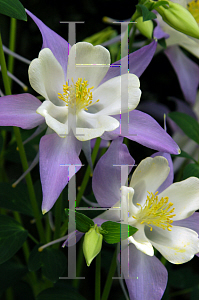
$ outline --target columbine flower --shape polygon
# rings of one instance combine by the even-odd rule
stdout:
[[[117,62],[110,66],[109,52],[102,46],[93,47],[90,43],[78,43],[72,47],[62,38],[50,29],[32,14],[27,12],[38,26],[42,34],[43,40],[43,47],[38,58],[31,63],[29,71],[30,82],[33,88],[46,99],[43,103],[30,94],[25,94],[0,97],[0,126],[16,126],[26,129],[31,129],[46,122],[48,126],[47,134],[41,138],[39,150],[40,173],[43,195],[42,209],[44,213],[50,210],[69,180],[67,167],[59,167],[62,165],[80,165],[79,155],[83,144],[87,143],[87,140],[103,135],[105,139],[112,139],[121,134],[119,125],[120,119],[120,67],[114,67],[122,62]],[[138,111],[133,110],[129,114],[129,131],[126,136],[131,139],[151,148],[175,154],[179,154],[179,147],[154,119],[148,115]],[[156,41],[129,55],[129,73],[121,76],[126,76],[126,88],[128,82],[129,108],[134,109],[138,103],[140,98],[139,81],[136,76],[140,76],[151,61],[156,48]],[[107,132],[112,133],[111,137],[107,136]],[[75,171],[80,170],[78,166]],[[92,66],[98,64],[101,66]]]
[[[199,57],[199,39],[193,38],[174,29],[162,20],[162,18],[158,13],[157,18],[158,22],[160,26],[165,33],[169,34],[169,38],[166,39],[166,42],[167,46],[175,45],[179,45],[197,57]],[[176,1],[172,1],[172,2],[177,3],[181,5],[189,11],[195,19],[198,24],[199,24],[199,1],[197,1],[193,0],[193,1],[188,0],[182,1],[184,0],[180,0]]]
[[[129,154],[126,146],[122,144],[122,140],[114,140],[105,154],[98,163],[94,171],[93,178],[93,191],[100,206],[105,207],[121,207],[122,211],[122,221],[120,217],[120,213],[113,210],[109,210],[98,217],[108,220],[121,221],[129,224],[139,229],[133,236],[128,239],[130,243],[129,248],[129,277],[133,279],[127,279],[128,270],[124,268],[122,270],[126,277],[126,281],[131,299],[137,299],[136,295],[142,295],[142,300],[146,294],[146,299],[161,299],[163,293],[166,286],[167,276],[164,266],[160,264],[154,254],[153,246],[170,262],[176,264],[184,263],[192,259],[195,254],[199,252],[199,241],[198,236],[199,226],[199,214],[194,212],[199,209],[199,178],[192,177],[186,180],[172,184],[173,178],[172,162],[167,153],[167,159],[158,152],[157,156],[144,159],[137,167],[132,176],[129,187],[125,186],[126,177],[121,179],[121,172],[120,168],[112,165],[133,165],[133,160]],[[127,248],[122,251],[122,256],[128,254]],[[148,281],[145,286],[145,276]],[[121,191],[121,202],[120,199],[120,189]]]
[[[61,137],[66,137],[71,129],[78,140],[85,141],[102,135],[106,131],[112,131],[119,126],[119,122],[108,115],[119,114],[121,107],[121,76],[126,77],[126,89],[128,89],[129,103],[129,110],[133,110],[139,103],[141,92],[139,88],[139,79],[133,74],[127,74],[113,78],[98,86],[106,74],[110,66],[110,55],[108,50],[101,46],[92,46],[90,43],[82,42],[76,44],[71,48],[68,60],[67,76],[65,80],[63,69],[52,53],[50,49],[46,48],[41,51],[38,59],[33,60],[29,68],[29,75],[30,83],[34,89],[46,99],[36,111],[43,116],[48,126]]]
[[[193,38],[172,28],[168,24],[163,21],[161,16],[158,13],[156,21],[158,24],[154,31],[154,37],[159,38],[157,39],[165,38],[166,44],[168,48],[164,52],[168,58],[172,65],[175,71],[177,76],[183,93],[186,100],[193,105],[196,97],[199,80],[199,66],[195,63],[182,52],[178,46],[182,47],[195,56],[199,59],[199,39]],[[199,1],[181,0],[175,0],[171,2],[175,2],[181,5],[188,10],[193,16],[199,25]]]

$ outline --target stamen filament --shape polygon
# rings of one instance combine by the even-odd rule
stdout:
[[[173,213],[175,209],[176,208],[171,208],[174,204],[170,202],[168,203],[169,198],[167,197],[162,197],[159,201],[158,196],[158,192],[155,193],[155,194],[148,192],[147,199],[144,207],[142,207],[138,202],[137,205],[140,206],[140,210],[137,216],[131,216],[134,218],[139,220],[140,224],[144,224],[149,227],[150,227],[150,231],[152,231],[152,226],[150,226],[150,224],[171,231],[173,220],[171,220],[175,215]]]
[[[63,87],[63,94],[59,93],[58,94],[58,98],[65,102],[67,107],[69,104],[71,108],[76,107],[77,112],[81,110],[82,109],[88,110],[88,107],[100,101],[99,100],[99,99],[93,103],[92,101],[93,99],[91,90],[95,87],[91,87],[87,89],[88,83],[88,81],[83,80],[83,82],[82,83],[82,78],[78,78],[77,82],[75,84],[73,78],[71,78],[73,84],[69,86],[67,82],[66,83]]]

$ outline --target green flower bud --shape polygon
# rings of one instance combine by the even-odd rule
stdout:
[[[86,260],[87,266],[91,266],[90,265],[92,261],[98,254],[101,250],[103,237],[102,234],[100,234],[97,224],[95,224],[95,226],[91,228],[90,229],[85,235],[84,237],[83,248],[83,252]]]
[[[153,22],[150,20],[143,22],[143,17],[138,17],[140,18],[136,19],[136,23],[135,23],[137,28],[140,32],[141,34],[145,36],[149,39],[153,38],[152,37],[153,29]]]
[[[172,27],[177,30],[183,33],[193,37],[195,38],[199,38],[199,27],[196,21],[189,11],[178,3],[174,3],[170,1],[166,1],[169,3],[169,7],[164,6],[157,7],[155,8],[162,17],[165,22]]]

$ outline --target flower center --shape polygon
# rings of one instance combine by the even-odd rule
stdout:
[[[194,0],[190,2],[189,2],[187,6],[187,8],[192,15],[195,19],[198,24],[199,24],[199,0]]]
[[[88,83],[89,82],[81,79],[83,78],[78,78],[77,82],[75,84],[73,79],[72,77],[72,85],[69,86],[67,82],[66,81],[66,85],[63,85],[63,94],[59,93],[58,94],[58,98],[62,100],[66,103],[66,106],[70,106],[72,108],[76,107],[76,112],[78,112],[82,109],[89,110],[86,108],[94,104],[99,101],[99,99],[93,103],[92,93],[91,90],[95,87],[88,88],[87,90]]]
[[[171,231],[172,223],[174,222],[170,219],[176,215],[171,213],[173,213],[175,208],[170,209],[172,208],[170,207],[174,204],[170,202],[168,204],[168,197],[162,197],[159,201],[158,198],[158,192],[154,193],[156,194],[150,193],[148,191],[147,199],[144,207],[137,203],[137,205],[141,206],[141,208],[136,217],[134,215],[133,218],[141,220],[140,224],[145,224],[150,227],[150,231],[152,231],[152,226],[151,228],[150,224]]]

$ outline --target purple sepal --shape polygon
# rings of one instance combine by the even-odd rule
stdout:
[[[42,49],[44,48],[48,48],[51,50],[55,57],[61,65],[63,69],[66,78],[67,69],[68,57],[69,51],[71,47],[69,43],[64,39],[48,27],[40,20],[29,11],[26,8],[26,13],[31,17],[38,27],[42,35],[43,41]]]
[[[40,150],[40,174],[42,186],[43,195],[42,210],[46,212],[50,210],[56,201],[60,194],[71,178],[74,174],[71,174],[70,179],[69,177],[68,166],[60,166],[63,165],[81,165],[81,160],[80,162],[79,156],[81,149],[81,142],[77,140],[74,136],[70,135],[65,138],[61,138],[55,133],[53,134],[46,135],[41,138],[39,150]],[[76,173],[80,168],[80,166],[77,166],[75,172]]]
[[[131,243],[127,248],[122,251],[121,254],[124,258],[129,258],[128,263],[129,270],[121,266],[124,274],[126,283],[129,292],[130,300],[160,300],[162,297],[166,287],[167,283],[168,274],[166,269],[162,263],[158,260],[156,256],[149,256],[145,254],[140,251]],[[127,278],[129,274],[129,279]]]
[[[36,113],[37,108],[42,104],[38,99],[30,94],[19,94],[17,95],[11,95],[0,97],[0,126],[16,126],[25,129],[31,129],[41,124],[45,121],[44,117]]]
[[[158,189],[158,193],[161,193],[163,191],[173,183],[174,175],[173,168],[173,164],[170,154],[162,152],[158,152],[154,153],[151,157],[162,156],[166,158],[168,162],[170,169],[170,171],[168,177],[166,179]]]
[[[174,226],[179,226],[191,229],[198,233],[199,235],[199,213],[197,212],[194,213],[189,217],[185,219],[177,221],[175,221],[171,224]]]
[[[160,39],[164,38],[166,39],[170,37],[170,35],[162,30],[161,26],[159,24],[158,20],[154,20],[157,24],[157,25],[154,30],[153,36],[155,37],[153,38]]]
[[[195,63],[182,52],[178,46],[171,46],[173,47],[168,47],[164,52],[172,65],[175,71],[179,81],[183,94],[185,98],[189,103],[194,104],[196,99],[198,85],[199,83],[199,66]]]
[[[175,141],[171,138],[168,134],[152,117],[147,114],[137,110],[132,110],[134,111],[129,112],[129,132],[123,135],[131,140],[135,141],[149,148],[160,151],[165,152],[172,154],[179,154],[179,148]],[[120,135],[120,127],[115,130],[111,132],[105,132],[102,136],[103,139],[110,140],[114,139]],[[120,122],[120,115],[113,116]]]
[[[132,73],[140,77],[147,67],[151,61],[155,52],[157,46],[157,42],[153,40],[153,42],[146,46],[145,46],[129,55],[129,73]],[[110,79],[121,75],[121,60],[120,60],[112,64],[111,64],[111,65],[107,73],[101,82],[100,85]],[[122,58],[123,61],[127,58]]]
[[[111,144],[106,153],[101,157],[96,166],[93,173],[93,178],[92,183],[93,191],[98,202],[101,207],[112,207],[116,202],[120,200],[120,187],[125,184],[126,178],[121,178],[121,165],[131,165],[128,171],[130,172],[135,162],[131,156],[126,145],[122,143],[123,138],[119,138],[114,140]]]

